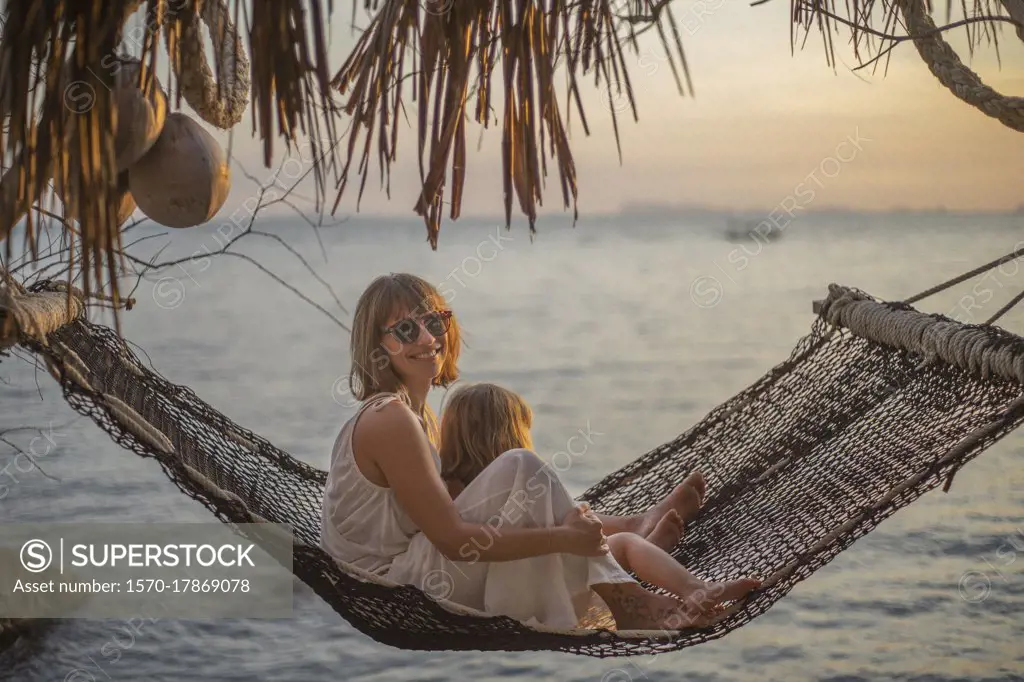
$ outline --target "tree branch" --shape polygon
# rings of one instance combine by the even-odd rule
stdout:
[[[249,262],[342,328],[348,330],[347,326],[335,315],[253,258],[236,250],[241,239],[254,235],[273,241],[283,247],[328,291],[338,309],[347,314],[347,310],[331,286],[301,254],[278,235],[255,228],[258,218],[273,205],[282,204],[314,230],[321,253],[326,263],[327,256],[318,227],[343,224],[347,219],[324,225],[324,210],[320,209],[318,218],[312,217],[298,207],[290,198],[299,196],[295,188],[309,176],[312,169],[307,167],[289,186],[280,182],[281,168],[276,171],[268,182],[262,183],[242,168],[242,173],[257,186],[256,203],[243,230],[218,248],[204,251],[203,257],[232,256]],[[36,283],[70,275],[73,263],[78,262],[77,240],[69,239],[76,227],[63,216],[39,206],[32,208],[45,222],[56,223],[58,237],[53,239],[50,224],[38,231],[47,236],[48,241],[35,258],[27,253],[7,264],[0,261],[0,272],[13,281],[15,273],[20,276],[21,284]],[[172,245],[171,230],[158,233],[143,235],[127,243],[115,252],[122,264],[117,276],[128,274],[136,278],[129,294],[128,306],[135,302],[132,298],[143,280],[151,281],[149,277],[163,270],[195,261],[197,255],[161,261],[160,256]],[[168,235],[168,242],[162,245],[150,257],[142,257],[133,252],[145,241]],[[149,220],[144,218],[122,228],[122,237]],[[100,291],[108,290],[113,283],[106,280]],[[319,158],[324,158],[331,150],[326,150]],[[285,157],[282,166],[292,157]]]

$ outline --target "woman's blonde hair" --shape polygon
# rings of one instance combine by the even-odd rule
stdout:
[[[397,393],[407,404],[411,404],[407,389],[395,371],[390,356],[383,346],[384,328],[390,317],[396,314],[420,315],[432,311],[447,309],[446,300],[435,287],[422,278],[406,273],[392,273],[375,278],[360,296],[354,313],[350,347],[351,369],[349,376],[349,388],[354,398],[362,402],[380,393]],[[457,364],[461,349],[461,332],[456,318],[452,315],[449,328],[443,339],[444,347],[442,366],[431,385],[447,387],[459,377]],[[429,406],[424,405],[422,417],[429,439],[436,445],[438,438],[437,420]]]
[[[456,480],[466,486],[489,464],[505,451],[520,448],[533,449],[531,434],[533,412],[524,399],[512,391],[487,382],[458,386],[447,397],[442,412],[439,451],[442,469],[441,475],[444,480]]]

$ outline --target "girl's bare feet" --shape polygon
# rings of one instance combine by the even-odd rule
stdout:
[[[672,597],[649,592],[637,583],[594,584],[594,589],[605,602],[611,611],[618,630],[677,630],[695,627],[703,627],[709,624],[710,616],[695,605],[680,601]]]
[[[706,482],[700,472],[693,472],[665,498],[653,508],[642,516],[637,533],[644,537],[649,536],[661,519],[671,510],[675,510],[684,523],[695,517],[703,503],[706,492]]]
[[[719,582],[701,582],[694,586],[694,590],[686,594],[677,595],[698,610],[705,612],[723,603],[741,599],[762,584],[762,580],[751,578],[745,578],[736,580]]]
[[[665,513],[646,537],[649,542],[666,551],[670,551],[676,546],[683,536],[684,528],[684,524],[676,509],[671,509]]]

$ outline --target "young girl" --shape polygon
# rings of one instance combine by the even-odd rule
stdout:
[[[442,467],[441,474],[453,499],[486,467],[505,451],[519,449],[532,450],[532,411],[525,401],[516,393],[493,384],[481,383],[461,386],[453,390],[447,398],[441,418],[439,453]],[[694,576],[650,539],[656,534],[674,537],[677,543],[682,534],[682,520],[673,509],[668,512],[646,538],[631,532],[616,533],[607,538],[609,550],[622,568],[633,573],[642,580],[659,587],[703,610],[709,609],[723,602],[739,599],[760,585],[759,579],[745,579],[723,582],[705,582]],[[519,502],[528,506],[530,500],[524,499]]]

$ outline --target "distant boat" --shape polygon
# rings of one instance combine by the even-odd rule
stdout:
[[[729,241],[738,242],[745,242],[753,239],[765,242],[773,242],[781,239],[783,233],[782,229],[769,220],[729,218],[725,232],[725,236]]]

